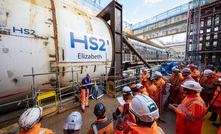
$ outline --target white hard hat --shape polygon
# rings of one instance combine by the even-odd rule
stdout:
[[[202,90],[202,88],[200,84],[194,81],[186,81],[186,83],[185,81],[183,85],[180,85],[184,88],[191,89],[189,90],[194,90],[198,92],[201,92]]]
[[[143,85],[139,83],[136,85],[136,89],[138,90],[143,89]]]
[[[184,72],[192,73],[191,69],[187,68],[185,68],[181,71]]]
[[[173,72],[177,72],[176,71],[180,72],[179,68],[176,66],[175,65],[172,69]]]
[[[149,70],[145,69],[142,71],[146,72]]]
[[[204,72],[204,76],[206,77],[212,75],[213,73],[213,71],[209,69],[206,69]]]
[[[34,108],[30,108],[25,111],[20,117],[18,121],[18,123],[19,127],[25,130],[27,130],[31,129],[31,127],[38,123],[42,116],[42,111],[43,111],[42,107],[38,107]]]
[[[162,74],[158,71],[156,71],[155,74],[155,76],[162,77]]]
[[[129,86],[124,86],[122,92],[125,96],[126,95],[131,94],[131,90]]]
[[[155,103],[151,98],[145,95],[139,94],[140,95],[136,95],[132,100],[132,103],[131,101],[130,107],[132,111],[141,121],[146,122],[151,122],[155,119],[159,118],[159,111],[156,104]]]
[[[68,117],[64,124],[63,129],[66,130],[79,130],[81,128],[82,122],[82,117],[80,113],[76,111],[74,112],[72,112]]]

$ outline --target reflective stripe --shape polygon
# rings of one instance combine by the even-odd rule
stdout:
[[[189,105],[191,103],[195,101],[197,101],[201,103],[207,108],[207,107],[204,102],[198,99],[196,99],[189,101],[185,106],[186,108],[188,104]]]
[[[179,79],[178,79],[176,84],[178,85],[179,83],[180,78],[181,78],[180,76]]]
[[[154,95],[155,93],[155,89],[154,91],[153,87],[149,86],[153,91]]]
[[[39,134],[43,134],[47,129],[43,129],[45,130],[41,130],[39,133]]]
[[[109,120],[107,119],[99,123],[94,124],[92,124],[96,126],[96,130],[94,131],[97,131],[99,134],[99,131],[103,129],[104,128],[105,128],[112,123],[112,120]],[[93,129],[95,128],[93,127],[92,127]]]
[[[127,122],[128,125],[133,125],[128,119]]]
[[[221,103],[221,101],[220,101],[216,99],[216,101],[216,102]],[[215,100],[214,98],[211,100]]]
[[[164,134],[164,131],[163,133],[159,127],[158,126],[158,130],[162,133],[160,134]]]
[[[204,119],[200,119],[192,115],[187,111],[186,110],[187,119],[192,122],[191,118],[197,121],[204,121]],[[198,99],[195,99],[190,101],[184,106],[186,107],[191,103],[195,101],[197,101],[204,105],[206,107],[205,103],[202,101]],[[204,114],[199,117],[201,117],[205,116],[205,114]]]
[[[96,125],[92,125],[93,132],[96,134],[98,134],[97,128]]]
[[[187,111],[186,110],[187,119],[192,122],[191,118],[197,121],[204,121],[204,119],[200,119],[192,115]],[[202,115],[201,114],[201,116],[202,116]]]

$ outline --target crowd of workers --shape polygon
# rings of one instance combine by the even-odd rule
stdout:
[[[217,114],[221,115],[221,97],[219,97],[219,93],[221,90],[219,86],[213,85],[221,80],[219,71],[214,66],[210,65],[200,74],[195,65],[191,64],[186,67],[183,65],[173,67],[172,72],[173,72],[168,80],[162,76],[161,72],[156,71],[154,77],[150,77],[150,76],[145,68],[141,77],[141,83],[131,85],[130,87],[127,86],[123,87],[122,92],[125,104],[119,105],[113,113],[113,119],[118,121],[115,127],[113,122],[105,116],[106,108],[102,103],[97,103],[94,108],[94,114],[97,118],[97,119],[88,130],[87,134],[114,134],[112,133],[121,134],[141,134],[145,133],[164,134],[163,130],[159,127],[158,127],[156,122],[159,117],[159,113],[162,107],[162,99],[166,92],[166,85],[170,85],[169,96],[168,100],[169,104],[169,109],[173,110],[177,115],[176,125],[175,128],[176,134],[202,134],[203,123],[207,112],[207,108],[209,105],[213,113],[209,120],[214,121],[217,119]],[[30,133],[45,134],[54,134],[51,130],[40,128],[40,121],[42,117],[42,108],[32,108],[25,111],[21,116],[18,123],[21,129],[20,134]],[[73,112],[68,117],[64,124],[64,133],[79,133],[82,123],[82,118],[80,112]],[[85,107],[89,107],[88,102],[89,90],[91,81],[89,73],[82,81],[82,85],[84,85],[81,92],[81,106],[82,112],[85,112]],[[220,127],[217,133],[221,133]],[[219,127],[220,124],[215,124],[213,124]]]

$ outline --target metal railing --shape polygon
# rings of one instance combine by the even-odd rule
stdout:
[[[161,21],[172,17],[175,16],[185,13],[189,12],[188,11],[188,3],[181,5],[177,7],[173,8],[151,18],[145,20],[136,24],[132,25],[132,30],[134,31],[142,28],[147,26]],[[216,0],[203,0],[201,1],[201,5],[203,5],[214,1],[218,1]],[[197,7],[198,3],[194,3],[193,6],[192,8],[191,6],[191,9]]]

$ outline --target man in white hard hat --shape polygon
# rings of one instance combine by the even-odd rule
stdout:
[[[163,130],[159,127],[157,126],[156,119],[159,118],[159,111],[154,101],[149,97],[145,95],[140,94],[138,95],[137,95],[133,98],[131,103],[130,105],[130,109],[128,114],[129,116],[134,118],[135,121],[136,119],[136,123],[133,123],[128,120],[125,122],[128,127],[125,129],[118,127],[116,129],[116,134],[123,134],[125,130],[129,134],[143,134],[147,133],[160,134],[164,134]]]
[[[205,71],[204,69],[204,77],[205,75],[204,79],[201,84],[204,89],[203,90],[200,95],[205,102],[207,106],[209,102],[210,103],[213,97],[214,93],[215,89],[216,91],[216,86],[213,85],[213,83],[217,83],[219,79],[219,78],[216,77],[216,73],[215,73],[211,70],[210,69],[206,69]],[[216,121],[217,117],[218,114],[214,111],[210,117],[209,120],[214,121]]]
[[[181,73],[180,74],[180,69],[176,68],[178,67],[173,67],[172,69],[173,73],[170,77],[168,81],[168,83],[169,83],[171,84],[170,89],[169,103],[173,103],[171,104],[177,103],[177,100],[181,87],[180,87],[183,80],[183,77]]]
[[[188,68],[184,68],[182,71],[183,81],[180,83],[182,84],[186,82],[187,81],[195,81],[191,76],[192,71]],[[184,94],[184,90],[182,88],[181,86],[180,91],[177,98],[177,104],[180,104],[185,97]]]
[[[50,130],[46,128],[42,128],[40,127],[41,125],[40,120],[41,122],[42,116],[42,109],[43,111],[42,107],[37,107],[35,108],[30,108],[25,111],[20,117],[18,121],[18,124],[21,130],[17,133],[20,134],[53,134],[55,133]]]
[[[203,100],[197,93],[202,91],[202,88],[199,83],[198,83],[194,81],[186,81],[182,86],[184,90],[184,92],[186,96],[185,98],[180,105],[176,108],[171,104],[169,104],[169,109],[173,110],[177,113],[177,117],[175,131],[176,129],[176,134],[201,134],[202,132],[203,124],[205,116],[207,109],[204,101]]]
[[[122,91],[123,95],[123,99],[125,102],[125,104],[130,104],[132,100],[132,93],[130,87],[126,86],[122,88],[124,89]],[[116,120],[119,115],[124,111],[124,105],[119,105],[115,111],[114,111],[112,115],[114,120]]]
[[[76,111],[74,112],[72,112],[68,117],[64,124],[63,129],[64,134],[78,134],[80,131],[82,123],[82,117],[80,113]]]
[[[156,71],[154,77],[154,84],[157,88],[157,94],[156,92],[158,99],[156,99],[156,103],[159,108],[160,106],[161,101],[162,103],[163,93],[167,92],[165,91],[166,83],[162,78],[162,74],[160,72]]]

